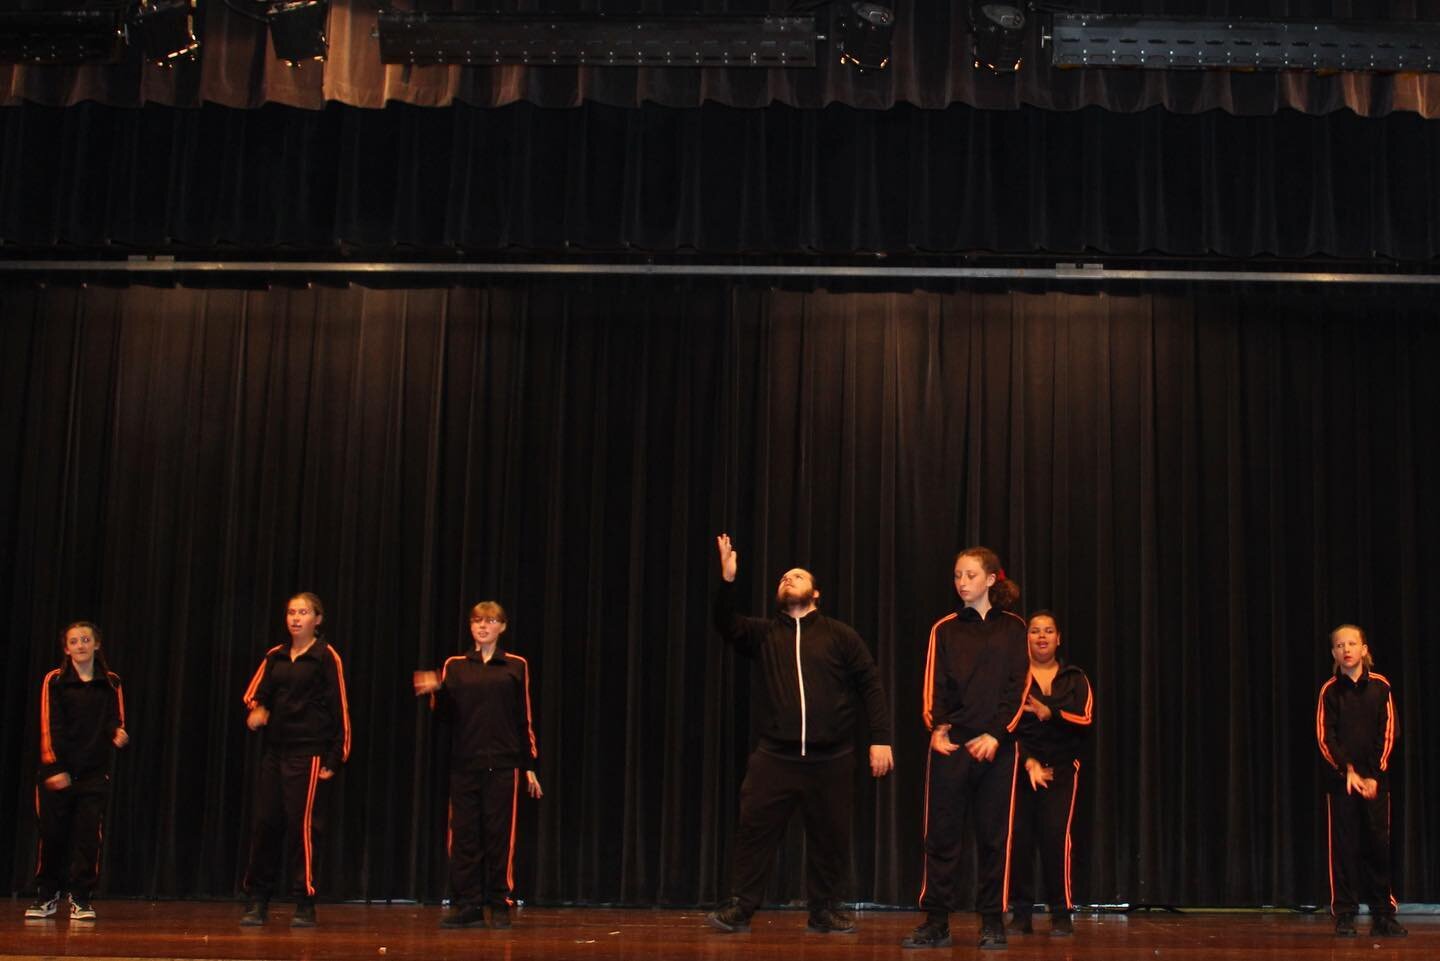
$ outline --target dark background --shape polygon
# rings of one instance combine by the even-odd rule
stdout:
[[[1198,904],[1317,903],[1326,898],[1313,697],[1329,669],[1326,632],[1342,620],[1367,626],[1378,665],[1395,682],[1400,712],[1395,832],[1402,900],[1440,898],[1436,831],[1424,800],[1440,787],[1440,750],[1424,690],[1440,659],[1426,637],[1440,519],[1427,479],[1435,475],[1433,375],[1440,353],[1431,295],[1402,288],[1215,286],[837,291],[650,279],[510,282],[435,289],[185,289],[11,283],[0,292],[0,568],[5,644],[0,749],[0,851],[17,890],[29,883],[38,680],[59,659],[58,628],[79,616],[102,623],[111,665],[126,678],[132,743],[121,759],[107,839],[105,888],[110,894],[231,895],[245,843],[255,739],[244,732],[239,694],[266,646],[280,638],[282,602],[299,588],[319,592],[349,679],[356,748],[338,788],[322,886],[332,897],[438,897],[443,893],[444,755],[408,677],[460,647],[467,604],[499,597],[513,614],[507,640],[532,663],[546,798],[523,816],[520,896],[547,902],[689,904],[721,896],[748,733],[750,677],[707,626],[716,531],[730,531],[740,552],[742,595],[761,611],[781,569],[800,563],[817,572],[826,610],[854,624],[874,649],[896,719],[897,774],[860,792],[854,823],[857,898],[911,904],[918,890],[925,734],[918,715],[926,630],[951,607],[950,556],[976,541],[998,549],[1027,606],[1058,610],[1068,652],[1094,679],[1097,723],[1080,793],[1078,899]],[[799,839],[783,855],[777,895],[801,892]]]

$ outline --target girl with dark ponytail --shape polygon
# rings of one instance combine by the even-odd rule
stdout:
[[[45,675],[40,700],[40,763],[35,803],[41,828],[36,875],[38,898],[25,912],[26,919],[45,919],[57,914],[61,892],[69,891],[72,921],[92,921],[96,918],[90,895],[99,877],[103,819],[109,796],[115,750],[128,744],[121,679],[109,670],[101,650],[101,631],[92,622],[76,621],[62,632],[62,649],[66,655],[60,666]]]
[[[931,628],[922,698],[925,721],[931,733],[931,749],[927,760],[925,870],[920,902],[926,918],[902,943],[909,948],[950,946],[949,914],[957,901],[955,887],[967,809],[972,806],[978,864],[976,906],[981,922],[980,947],[1001,947],[1007,942],[1002,918],[1006,908],[1011,826],[1019,748],[1014,736],[1028,687],[1029,668],[1025,621],[1010,610],[1019,601],[1019,586],[1007,577],[995,552],[979,545],[958,553],[953,566],[954,585],[960,604]]]

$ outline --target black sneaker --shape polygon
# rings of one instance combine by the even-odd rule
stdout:
[[[990,950],[1003,949],[1007,946],[1007,939],[1003,923],[1003,915],[985,915],[982,919],[982,924],[978,946],[982,949]]]
[[[456,905],[442,917],[439,926],[449,928],[459,928],[483,925],[484,921],[483,907],[477,905]]]
[[[1008,930],[1012,933],[1029,935],[1034,933],[1032,915],[1031,911],[1024,911],[1016,910],[1013,915]]]
[[[1373,915],[1370,931],[1371,936],[1400,938],[1408,936],[1408,931],[1390,914]]]
[[[933,948],[942,948],[951,946],[952,942],[948,922],[932,918],[928,918],[916,928],[902,941],[901,947],[908,949]]]
[[[512,925],[510,908],[506,905],[500,905],[492,907],[490,921],[490,926],[495,929],[509,929]]]
[[[291,922],[291,928],[304,928],[315,927],[317,923],[315,904],[309,900],[297,903]]]
[[[268,901],[263,899],[256,899],[247,902],[246,909],[239,921],[240,926],[261,926],[265,924],[268,918]]]
[[[812,932],[824,934],[832,933],[845,934],[854,933],[856,929],[853,918],[850,914],[838,910],[831,906],[827,905],[810,911],[807,929]]]
[[[72,921],[95,921],[96,913],[88,897],[84,896],[78,896],[72,893],[70,898],[71,902],[71,909],[70,916]]]
[[[58,909],[59,895],[57,894],[46,900],[43,895],[27,907],[24,915],[25,919],[46,919],[54,916]]]
[[[724,906],[706,915],[706,922],[713,927],[723,932],[730,933],[748,932],[750,928],[750,917],[736,900],[732,900]]]
[[[1068,937],[1073,935],[1074,931],[1071,914],[1067,913],[1055,914],[1052,915],[1050,932],[1051,936],[1060,937]]]
[[[1338,937],[1354,937],[1356,934],[1355,919],[1355,915],[1350,913],[1337,915],[1335,923],[1335,935]]]

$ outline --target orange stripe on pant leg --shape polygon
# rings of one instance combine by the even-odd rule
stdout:
[[[302,827],[304,857],[305,861],[305,884],[307,896],[312,897],[316,894],[313,882],[313,866],[312,820],[314,800],[317,788],[320,760],[318,756],[312,758],[311,772],[307,792],[306,804]]]
[[[1014,764],[1012,768],[1012,780],[1010,796],[1010,803],[1005,842],[1005,865],[1002,888],[1002,914],[1009,909],[1008,899],[1011,869],[1011,851],[1016,801],[1016,789],[1019,764],[1019,746],[1018,741],[1014,747]]]
[[[507,883],[506,904],[513,904],[513,900],[510,896],[514,889],[514,878],[513,873],[517,815],[518,806],[519,770],[518,768],[514,770],[514,781],[512,795],[512,802],[511,821],[507,862],[506,883]]]
[[[922,885],[919,897],[919,902],[922,907],[928,883],[928,853],[926,847],[928,840],[929,803],[930,792],[931,766],[931,758],[934,752],[927,748],[922,823],[922,854],[924,858],[922,865]]]
[[[1331,810],[1331,796],[1327,791],[1326,798],[1327,828],[1327,864],[1329,879],[1331,914],[1335,916],[1334,850],[1333,821]]]
[[[446,842],[447,857],[453,857],[453,800],[447,804],[447,844]]]
[[[1072,836],[1071,831],[1078,793],[1078,784],[1080,768],[1080,763],[1078,759],[1073,761],[1075,772],[1072,788],[1072,796],[1069,813],[1066,824],[1064,856],[1064,886],[1065,908],[1068,912],[1073,906],[1071,875],[1072,865]]]

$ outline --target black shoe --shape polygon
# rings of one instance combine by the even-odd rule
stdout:
[[[72,921],[95,921],[96,913],[88,897],[74,894],[70,895],[71,905],[71,911],[70,916]]]
[[[483,907],[477,905],[456,905],[441,918],[440,926],[447,928],[459,928],[483,925],[484,921]]]
[[[1034,933],[1033,926],[1032,913],[1028,911],[1020,911],[1016,910],[1013,915],[1008,930],[1012,933],[1029,935]]]
[[[1050,934],[1055,937],[1068,937],[1074,935],[1074,930],[1072,920],[1072,916],[1068,913],[1056,914],[1052,915]]]
[[[1356,935],[1355,920],[1355,915],[1349,913],[1338,915],[1335,922],[1335,935],[1338,937],[1353,937]]]
[[[495,929],[508,929],[512,927],[510,908],[506,905],[500,905],[492,907],[490,921],[490,926]]]
[[[929,948],[942,948],[951,946],[952,942],[948,922],[928,917],[927,920],[918,926],[901,943],[902,948],[910,949]]]
[[[1371,936],[1399,938],[1408,936],[1408,931],[1390,914],[1373,915],[1370,931]]]
[[[843,934],[854,933],[856,929],[853,918],[850,914],[837,910],[832,906],[827,905],[810,911],[807,929],[812,932],[824,934],[833,933]]]
[[[730,933],[748,932],[750,928],[750,915],[739,905],[738,901],[732,900],[724,906],[706,915],[706,922],[713,927],[723,932]]]
[[[246,909],[239,922],[240,926],[260,926],[265,924],[268,918],[268,901],[262,900],[252,900],[247,903]]]
[[[985,915],[982,919],[982,924],[978,946],[982,949],[990,950],[1003,949],[1007,946],[1007,939],[1003,923],[1003,915]]]
[[[291,922],[291,928],[304,928],[315,927],[317,923],[315,906],[313,902],[306,901],[297,903]]]

